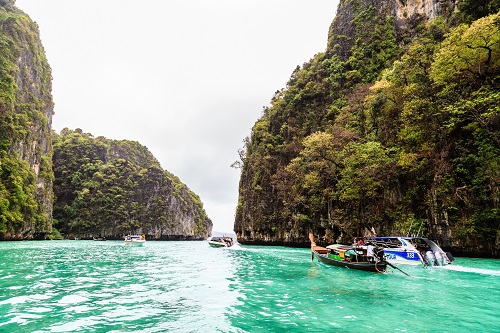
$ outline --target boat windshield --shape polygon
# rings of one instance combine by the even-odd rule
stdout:
[[[376,237],[375,238],[371,238],[368,240],[378,245],[382,245],[380,246],[391,248],[402,247],[403,245],[399,238],[397,237]]]

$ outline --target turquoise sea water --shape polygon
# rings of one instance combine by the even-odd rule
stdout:
[[[397,271],[377,274],[334,267],[311,260],[310,250],[278,247],[237,246],[233,249],[210,248],[207,242],[147,242],[142,248],[117,241],[43,241],[39,242],[0,242],[0,332],[500,332],[500,260],[457,258],[454,265],[441,268],[398,266],[412,276],[408,277]]]

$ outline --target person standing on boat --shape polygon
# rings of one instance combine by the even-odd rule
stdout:
[[[357,246],[362,246],[366,244],[366,237],[362,237],[364,238],[355,238],[355,240],[354,245]]]
[[[367,246],[367,257],[375,257],[374,248],[374,246],[370,244],[368,245]]]

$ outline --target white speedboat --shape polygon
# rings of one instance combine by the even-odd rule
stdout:
[[[364,246],[371,245],[382,247],[384,251],[384,257],[386,261],[396,264],[403,264],[431,266],[441,266],[451,264],[453,263],[454,259],[451,253],[443,251],[438,244],[428,238],[420,237],[383,236],[385,237],[376,237],[366,238],[364,241]]]
[[[127,235],[124,240],[125,242],[125,243],[138,245],[140,246],[144,245],[143,244],[146,240],[144,235]]]
[[[222,236],[224,237],[213,237],[208,240],[209,245],[213,247],[231,247],[234,243],[233,239],[231,237],[227,236]]]

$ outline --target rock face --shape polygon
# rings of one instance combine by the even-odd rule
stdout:
[[[394,28],[395,34],[399,36],[411,32],[415,24],[422,22],[422,20],[434,19],[439,16],[448,16],[456,10],[458,5],[458,0],[386,0],[382,1],[366,0],[341,0],[338,7],[337,14],[330,28],[329,35],[329,40],[327,52],[330,56],[336,53],[343,60],[347,60],[348,56],[358,34],[353,23],[362,11],[367,11],[371,8],[376,9],[379,17],[392,17],[395,19]]]
[[[39,36],[38,26],[14,6],[14,1],[1,1],[0,6],[1,45],[2,89],[0,104],[0,137],[1,141],[0,152],[3,163],[0,167],[0,179],[4,192],[0,194],[0,198],[6,203],[0,219],[0,238],[15,239],[25,239],[40,238],[51,231],[52,221],[52,204],[53,200],[51,160],[52,150],[50,132],[53,110],[53,104],[51,92],[51,70],[46,58]]]
[[[404,27],[404,21],[416,15],[426,16],[429,19],[434,19],[440,16],[449,15],[458,8],[458,0],[395,0],[392,5],[394,9],[393,11],[398,22],[402,22],[402,27]]]

